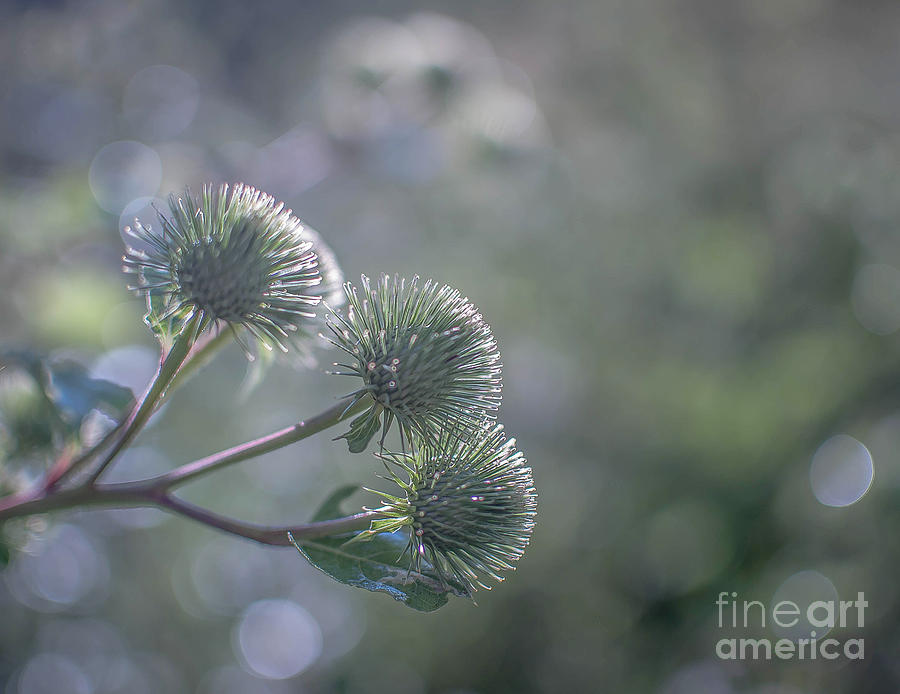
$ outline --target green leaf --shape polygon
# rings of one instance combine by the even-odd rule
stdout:
[[[7,452],[11,457],[29,457],[60,445],[64,442],[77,440],[85,417],[95,408],[118,420],[133,400],[133,395],[129,389],[111,382],[91,377],[83,365],[70,360],[50,360],[25,350],[8,350],[0,355],[13,377],[0,388],[0,419],[3,423],[8,441]]]
[[[424,612],[434,611],[447,603],[450,594],[472,598],[463,586],[455,585],[448,586],[428,567],[419,572],[409,570],[409,559],[405,551],[409,536],[404,532],[389,533],[382,533],[367,541],[347,544],[352,535],[295,542],[294,546],[312,565],[338,582],[375,592],[383,592],[411,608]],[[335,491],[323,504],[313,518],[314,522],[341,516],[340,504],[358,490],[354,486],[345,486]]]
[[[380,427],[380,408],[376,407],[366,411],[357,417],[351,422],[349,431],[335,438],[335,440],[343,438],[347,439],[349,451],[353,453],[359,453],[365,451],[371,439],[378,431]]]
[[[117,420],[134,400],[132,392],[126,387],[101,379],[91,378],[81,364],[70,361],[44,363],[48,378],[46,389],[47,395],[66,421],[78,427],[91,410],[97,409]]]
[[[169,309],[168,298],[164,293],[154,292],[149,292],[146,299],[148,310],[144,317],[144,321],[154,334],[165,351],[171,348],[175,338],[184,324],[186,311],[182,310],[162,319]]]
[[[5,361],[3,372],[0,378],[0,460],[13,459],[29,459],[43,457],[54,448],[58,438],[66,427],[44,392],[42,385],[35,376],[28,360],[31,356],[26,354],[13,356],[9,352],[0,356]],[[41,376],[40,362],[35,359],[34,370]]]

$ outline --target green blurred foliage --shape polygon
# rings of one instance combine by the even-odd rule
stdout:
[[[262,548],[150,511],[73,513],[13,528],[15,559],[0,577],[0,677],[9,692],[39,692],[66,682],[85,691],[237,692],[560,692],[878,692],[898,690],[897,494],[900,487],[900,283],[890,280],[900,264],[896,3],[792,0],[524,3],[465,2],[423,14],[408,3],[120,3],[6,3],[0,13],[0,342],[77,360],[94,377],[140,386],[136,361],[154,366],[156,344],[121,276],[121,228],[149,199],[209,180],[244,180],[283,199],[333,246],[347,276],[414,273],[456,286],[481,308],[499,341],[505,366],[502,420],[535,470],[540,510],[532,545],[515,574],[472,606],[457,599],[430,616],[403,609],[385,596],[338,586],[289,551]],[[156,473],[316,413],[347,387],[324,374],[332,355],[306,373],[276,364],[256,390],[237,396],[248,369],[239,349],[230,347],[174,397],[115,472],[121,480]],[[801,570],[822,573],[843,599],[864,591],[870,605],[864,630],[838,630],[838,638],[865,637],[865,661],[718,661],[715,599],[722,590],[769,604],[778,587]],[[374,485],[378,462],[351,455],[326,434],[192,485],[185,495],[218,511],[261,522],[304,522],[336,485]],[[820,504],[809,465],[822,444],[841,432],[866,444],[876,470],[871,490],[846,508]],[[290,622],[253,627],[248,608],[269,599],[294,601],[318,626],[311,633]],[[275,655],[293,638],[296,657],[320,647],[313,665],[286,680],[260,678],[260,667],[295,662]],[[253,661],[244,639],[270,642],[274,660]]]

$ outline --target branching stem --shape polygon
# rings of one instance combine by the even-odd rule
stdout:
[[[349,403],[345,400],[314,417],[259,438],[192,462],[157,477],[134,482],[105,484],[96,482],[99,475],[128,441],[124,433],[104,459],[105,464],[85,483],[69,488],[39,487],[31,491],[0,498],[0,522],[11,518],[66,509],[97,506],[118,507],[156,507],[192,519],[219,530],[269,545],[286,546],[292,544],[287,533],[299,541],[365,529],[377,512],[369,511],[333,520],[294,526],[266,526],[249,523],[217,514],[183,500],[172,493],[174,488],[223,467],[264,454],[308,437],[356,414],[369,405],[363,402]],[[142,407],[138,406],[127,422],[139,421]],[[155,396],[152,386],[145,399]],[[165,372],[165,362],[159,372]]]
[[[243,461],[283,447],[318,433],[354,415],[368,407],[366,402],[358,402],[348,407],[347,401],[341,401],[318,415],[267,435],[197,460],[182,466],[150,480],[167,489],[182,485],[196,478],[235,463]]]
[[[202,338],[196,340],[180,367],[156,401],[153,409],[157,411],[173,392],[184,383],[198,370],[208,363],[219,349],[225,344],[231,336],[227,330],[220,328],[216,333],[204,339]],[[97,443],[70,460],[61,457],[48,475],[44,485],[49,489],[58,486],[82,469],[120,436],[130,418],[126,417],[113,428]],[[129,408],[130,412],[139,406],[134,401]]]
[[[122,449],[126,447],[142,429],[154,412],[167,388],[171,384],[188,355],[194,343],[202,314],[198,311],[176,339],[157,372],[146,393],[132,410],[118,438],[89,478],[92,484],[99,478]]]
[[[264,544],[278,546],[288,546],[292,544],[288,537],[288,532],[297,540],[312,539],[366,529],[377,511],[368,511],[336,519],[292,526],[271,526],[254,524],[223,516],[183,500],[171,494],[162,483],[149,481],[142,482],[86,485],[76,488],[31,496],[10,507],[0,510],[0,521],[14,517],[72,508],[99,507],[156,507],[184,517],[189,518],[221,531],[246,538]]]

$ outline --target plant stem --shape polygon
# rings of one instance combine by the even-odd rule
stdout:
[[[230,448],[184,465],[147,481],[167,489],[182,485],[200,476],[238,462],[249,459],[280,448],[308,437],[332,426],[360,412],[370,405],[364,399],[349,405],[344,401],[338,403],[318,415],[254,440]]]
[[[224,532],[240,536],[263,544],[277,546],[292,546],[289,534],[296,540],[308,540],[335,535],[368,528],[373,517],[379,514],[374,511],[366,511],[346,517],[294,526],[266,526],[248,523],[225,517],[189,503],[172,495],[166,494],[160,500],[158,505],[172,512],[195,520]]]
[[[136,405],[127,419],[120,435],[89,479],[89,483],[96,481],[120,452],[124,448],[135,438],[152,415],[166,389],[174,379],[189,353],[194,342],[202,315],[198,311],[175,340],[169,352],[164,359],[144,396]]]
[[[154,410],[158,410],[174,390],[181,386],[199,369],[208,364],[217,351],[225,344],[231,335],[223,328],[219,332],[205,340],[198,339],[191,348],[186,358],[156,402]],[[120,435],[128,420],[127,417],[105,434],[101,440],[67,463],[61,459],[46,480],[45,484],[48,489],[58,486],[87,464]],[[138,405],[134,401],[129,409],[133,410]]]
[[[144,481],[135,483],[123,483],[83,486],[42,495],[39,492],[13,506],[0,509],[0,521],[20,516],[78,507],[110,506],[115,508],[132,507],[156,507],[199,522],[216,529],[264,544],[276,546],[291,546],[288,532],[296,540],[306,540],[341,534],[367,528],[371,520],[378,515],[378,511],[367,511],[336,519],[290,526],[271,526],[249,523],[223,516],[192,504],[172,495],[161,484]]]
[[[60,458],[48,475],[44,483],[46,489],[51,489],[58,486],[77,472],[93,459],[122,432],[127,420],[123,419],[112,428],[96,443],[88,449],[84,451],[67,463]],[[132,408],[136,405],[132,404]]]
[[[348,402],[342,401],[321,413],[284,429],[187,464],[160,476],[136,482],[108,484],[99,484],[95,481],[115,455],[128,441],[128,431],[122,434],[104,460],[104,465],[85,483],[71,488],[41,487],[21,494],[0,498],[0,520],[57,510],[94,506],[128,507],[145,506],[161,508],[220,530],[268,545],[287,546],[292,544],[288,532],[296,540],[313,539],[367,528],[372,518],[379,514],[375,511],[369,511],[338,519],[295,526],[266,526],[248,523],[217,514],[176,497],[171,493],[172,489],[209,472],[277,449],[312,435],[356,414],[370,405],[364,401]],[[140,423],[141,406],[137,406],[126,424],[136,434],[134,421]],[[165,380],[167,372],[168,357],[161,367],[157,382]],[[162,391],[151,386],[142,402],[146,402]]]
[[[98,484],[97,479],[122,449],[130,442],[150,416],[189,353],[192,339],[177,340],[161,365],[156,377],[141,402],[134,407],[128,419],[113,431],[121,433],[99,467],[88,480],[78,486],[62,489],[52,483],[20,494],[0,498],[0,520],[57,510],[100,505],[118,507],[147,506],[160,508],[197,521],[222,531],[269,545],[288,546],[297,540],[311,539],[365,529],[378,511],[368,511],[338,519],[295,526],[267,526],[248,523],[217,514],[176,497],[171,493],[172,489],[209,472],[278,449],[324,430],[362,411],[371,404],[362,399],[350,402],[341,401],[320,414],[273,433],[192,462],[159,476],[135,482],[108,484]],[[109,434],[101,444],[79,458],[56,478],[57,483],[73,472],[75,465],[87,462],[97,450],[112,439]],[[185,328],[192,334],[195,328],[193,324]]]

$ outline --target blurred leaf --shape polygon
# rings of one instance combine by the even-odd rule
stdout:
[[[371,439],[378,432],[380,425],[380,410],[376,407],[365,412],[357,417],[351,422],[349,431],[337,437],[336,440],[343,438],[347,439],[349,451],[353,453],[359,453],[365,451]]]
[[[106,380],[93,378],[82,365],[70,360],[49,360],[26,350],[7,350],[0,355],[5,364],[16,367],[13,371],[21,376],[7,383],[0,394],[0,414],[11,442],[9,455],[27,457],[78,438],[84,420],[92,410],[99,410],[115,419],[120,418],[133,400],[133,395],[129,389]]]
[[[104,380],[90,377],[85,368],[76,362],[63,361],[44,365],[49,377],[47,388],[48,396],[67,421],[76,427],[80,427],[82,421],[92,409],[97,409],[118,420],[134,398],[132,392],[126,387]]]
[[[0,376],[0,459],[29,459],[53,449],[55,436],[63,427],[63,423],[29,368],[16,365],[14,368],[5,368]],[[3,355],[4,361],[11,362],[7,355]]]
[[[293,545],[315,567],[339,582],[375,592],[384,592],[411,608],[424,612],[434,611],[447,603],[449,594],[465,597],[471,597],[462,586],[446,586],[432,570],[426,569],[421,572],[409,571],[409,562],[405,558],[408,539],[404,532],[381,534],[368,541],[347,545],[349,535],[303,542]],[[340,488],[327,498],[313,518],[314,522],[341,516],[340,504],[358,490],[353,485]]]

